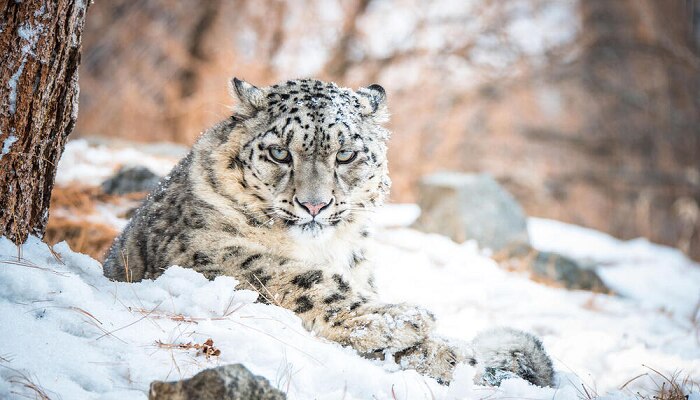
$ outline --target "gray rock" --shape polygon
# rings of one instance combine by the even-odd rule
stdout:
[[[419,204],[421,208],[421,215],[414,225],[416,229],[426,232],[443,234],[458,242],[474,239],[483,247],[498,251],[508,247],[529,243],[525,215],[521,207],[513,197],[488,174],[471,174],[451,172],[441,172],[424,177],[419,184]]]
[[[509,249],[494,255],[494,259],[502,266],[510,270],[529,272],[533,280],[559,285],[571,290],[587,290],[602,293],[613,293],[596,273],[596,265],[577,260],[557,253],[536,250],[527,244]]]
[[[135,166],[131,167],[123,167],[113,176],[102,183],[102,189],[104,193],[115,195],[121,195],[130,193],[145,192],[150,192],[157,187],[161,177],[157,175],[147,168],[140,166]]]
[[[558,254],[537,251],[531,247],[528,236],[526,215],[516,200],[489,175],[448,172],[441,172],[424,177],[419,184],[419,203],[422,213],[414,225],[417,230],[445,235],[458,242],[474,239],[480,246],[492,249],[495,253],[495,259],[508,268],[529,271],[533,277],[547,281],[556,282],[569,289],[580,289],[606,293],[610,292],[593,268],[570,258]]]
[[[559,254],[547,252],[538,252],[531,266],[531,270],[534,275],[540,277],[558,282],[562,284],[569,289],[588,290],[603,293],[611,293],[610,289],[606,286],[594,269],[575,260]]]
[[[205,370],[189,379],[173,382],[154,381],[150,386],[149,400],[282,400],[286,399],[286,394],[271,386],[268,380],[262,377],[254,375],[241,364],[233,364]]]

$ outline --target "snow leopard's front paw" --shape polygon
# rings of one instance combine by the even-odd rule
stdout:
[[[531,334],[508,328],[499,328],[480,333],[472,342],[478,369],[475,378],[476,383],[492,386],[499,386],[502,381],[509,378],[520,377],[540,387],[552,386],[554,373],[551,360],[547,354],[540,340]]]
[[[438,337],[428,337],[424,342],[395,354],[395,359],[402,369],[414,369],[421,374],[434,378],[440,383],[445,384],[450,382],[455,368],[458,363],[467,363],[471,365],[475,365],[474,355],[469,346],[465,343],[454,340],[449,340]]]
[[[369,307],[363,310],[362,314],[348,320],[345,326],[348,331],[346,340],[354,349],[363,354],[368,354],[387,350],[391,352],[395,352],[409,348],[425,340],[434,327],[434,316],[426,310],[412,306],[401,304],[391,304]]]

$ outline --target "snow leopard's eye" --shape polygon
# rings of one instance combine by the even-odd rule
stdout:
[[[343,164],[348,163],[354,160],[357,154],[357,152],[352,150],[340,150],[336,155],[336,159],[338,163]]]
[[[289,151],[283,148],[276,146],[271,146],[268,150],[271,158],[277,162],[282,163],[287,163],[291,162],[291,155]]]

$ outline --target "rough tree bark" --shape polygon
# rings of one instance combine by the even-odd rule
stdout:
[[[11,1],[0,2],[0,50],[3,60],[0,67],[0,236],[4,235],[19,244],[25,241],[28,235],[42,236],[48,219],[49,202],[58,163],[68,136],[75,124],[78,110],[78,69],[82,36],[88,0],[39,0]]]

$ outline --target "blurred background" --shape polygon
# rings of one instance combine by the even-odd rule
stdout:
[[[392,202],[415,202],[417,183],[425,174],[441,170],[490,173],[516,197],[528,215],[551,218],[601,230],[623,239],[644,236],[655,242],[672,245],[700,261],[700,0],[464,0],[460,1],[370,0],[236,1],[112,0],[96,2],[88,12],[80,74],[80,115],[72,138],[134,146],[136,142],[192,144],[201,131],[231,113],[227,84],[233,75],[260,86],[296,77],[315,77],[355,88],[377,82],[387,89],[392,116],[389,157],[393,182]],[[56,225],[62,213],[52,211],[48,234],[53,241],[74,235],[66,225]],[[98,256],[116,232],[108,231],[92,254]],[[60,186],[54,193],[55,208],[63,205]],[[101,236],[93,232],[82,236],[97,241]],[[85,200],[100,194],[90,190]]]

